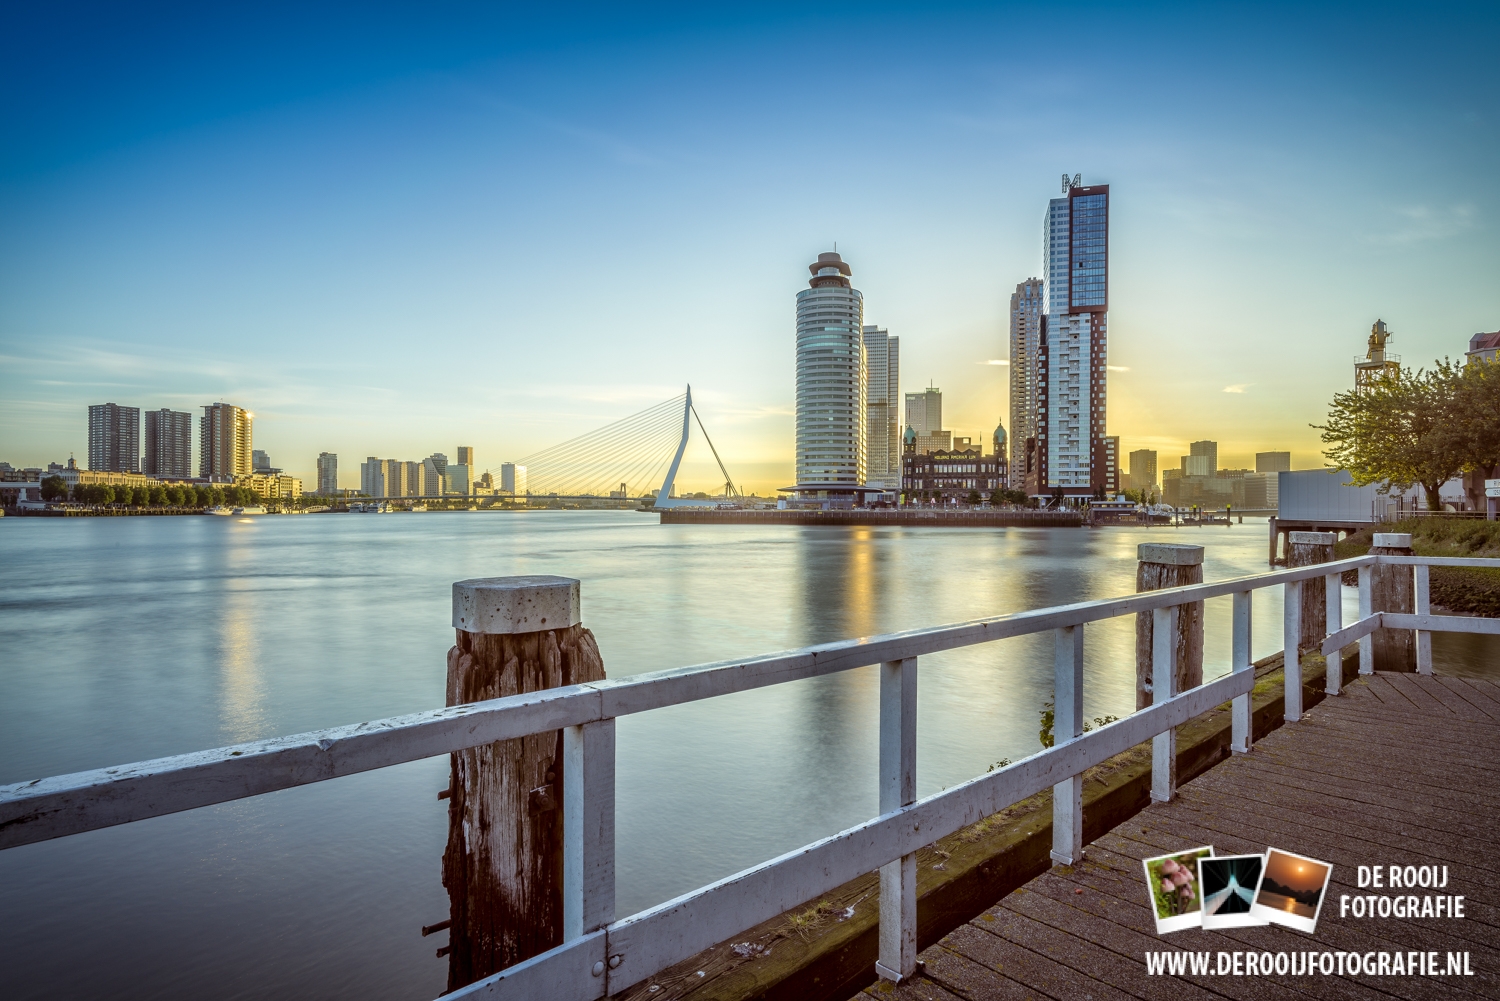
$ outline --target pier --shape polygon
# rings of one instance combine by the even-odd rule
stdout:
[[[1175,801],[1150,807],[1088,845],[1080,865],[1053,867],[921,952],[922,974],[905,985],[872,985],[860,1001],[955,1001],[968,998],[1079,997],[1125,1001],[1129,999],[1476,997],[1500,994],[1500,897],[1492,876],[1500,862],[1500,796],[1493,790],[1500,756],[1500,684],[1491,681],[1381,672],[1356,679],[1341,698],[1325,700],[1294,726],[1283,727],[1257,743],[1253,754],[1236,756],[1182,786]],[[1142,860],[1211,843],[1217,854],[1261,853],[1270,845],[1334,863],[1314,937],[1274,925],[1214,931],[1188,930],[1158,937],[1143,887]],[[1310,950],[1366,954],[1438,952],[1440,977],[1152,975],[1142,961],[1147,952],[1290,953]],[[1377,892],[1357,885],[1359,865],[1446,866],[1451,882],[1438,893],[1465,896],[1465,920],[1373,920],[1339,916],[1339,897]],[[1447,975],[1448,955],[1467,954],[1470,974]]]
[[[1494,902],[1479,875],[1486,863],[1465,842],[1493,837],[1496,697],[1484,684],[1433,677],[1428,635],[1434,631],[1500,634],[1500,621],[1432,614],[1427,594],[1430,566],[1500,568],[1498,560],[1372,555],[808,647],[790,652],[604,680],[578,681],[382,720],[0,786],[0,850],[434,757],[538,737],[562,749],[529,796],[535,814],[557,811],[561,942],[459,986],[448,997],[592,999],[614,996],[694,996],[666,978],[709,950],[745,946],[747,966],[761,961],[746,933],[789,916],[817,922],[829,897],[856,880],[870,880],[863,907],[875,933],[844,950],[847,975],[784,981],[781,996],[847,997],[865,988],[987,997],[935,980],[961,952],[942,945],[1001,921],[1041,891],[998,892],[966,912],[962,901],[939,915],[923,909],[922,876],[959,853],[933,848],[967,832],[1013,824],[1034,855],[1012,869],[989,864],[994,881],[1019,873],[1040,888],[1059,886],[1050,880],[1115,879],[1124,901],[1131,851],[1160,854],[1187,841],[1230,848],[1275,845],[1333,861],[1343,882],[1349,866],[1442,857],[1460,849],[1476,862],[1449,861],[1474,903],[1471,922],[1444,935],[1495,936]],[[876,665],[878,676],[879,816],[632,915],[614,914],[615,719],[626,715]],[[1049,634],[1055,706],[1052,746],[921,799],[915,797],[917,676],[921,657],[1029,634]],[[1154,681],[1147,706],[1087,730],[1083,716],[1083,649],[1089,625],[1126,614],[1151,627],[1135,666]],[[1178,689],[1181,642],[1200,602],[1229,602],[1230,673]],[[570,599],[562,614],[519,599],[495,626],[497,611],[459,600],[479,581],[455,584],[454,628],[482,635],[579,629],[578,604]],[[1270,587],[1285,589],[1281,669],[1250,660],[1252,593]],[[1416,631],[1414,675],[1376,675],[1376,631]],[[1375,571],[1410,575],[1416,612],[1375,609]],[[1018,954],[1039,971],[1038,988],[1055,997],[1075,997],[1082,980]],[[1350,570],[1359,578],[1361,617],[1343,624],[1338,580]],[[1022,924],[1029,953],[1056,963],[1054,933]],[[1112,768],[1126,808],[1101,812],[1099,784]],[[1024,997],[1028,986],[1003,959],[988,964]],[[1232,825],[1218,840],[1189,837],[1210,822]],[[1309,616],[1303,592],[1325,600],[1322,616]],[[1157,980],[1153,997],[1175,997],[1177,985]],[[1426,929],[1415,924],[1407,941],[1416,949]],[[1122,996],[1096,978],[1095,996]],[[1206,789],[1224,797],[1222,810],[1203,798]],[[1171,952],[1180,939],[1150,939]],[[1345,657],[1358,674],[1345,686]]]

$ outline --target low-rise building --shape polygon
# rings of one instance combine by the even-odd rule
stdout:
[[[1476,333],[1470,339],[1470,345],[1466,355],[1470,360],[1496,362],[1500,357],[1500,331],[1486,333]]]
[[[977,448],[960,450],[941,450],[927,453],[908,451],[904,453],[901,492],[905,503],[951,503],[968,501],[970,493],[977,493],[986,501],[993,492],[1004,487],[1000,471],[1002,457],[994,455],[985,455]]]
[[[234,486],[251,489],[260,497],[268,500],[300,497],[302,493],[302,482],[300,478],[284,474],[254,473],[248,475],[235,477]]]

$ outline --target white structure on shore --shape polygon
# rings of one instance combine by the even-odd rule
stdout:
[[[831,492],[852,499],[866,484],[866,437],[867,361],[864,347],[862,293],[851,286],[851,269],[837,253],[822,253],[809,268],[812,274],[809,287],[797,293],[796,362],[796,493],[807,499],[828,499]]]

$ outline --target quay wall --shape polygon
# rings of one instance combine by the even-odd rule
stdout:
[[[1085,523],[1082,515],[1071,511],[995,510],[950,511],[923,509],[819,510],[749,510],[680,508],[660,511],[660,524],[740,525],[747,524],[812,526],[993,527],[1080,527]]]

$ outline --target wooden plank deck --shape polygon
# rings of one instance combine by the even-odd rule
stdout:
[[[1400,999],[1500,997],[1500,684],[1470,679],[1383,673],[1363,678],[1258,743],[1253,753],[1224,762],[1181,788],[1177,801],[1151,807],[1091,844],[1080,866],[1054,867],[920,954],[926,969],[906,985],[877,984],[862,993],[857,1001],[933,1001],[1009,999],[1098,999],[1104,1001],[1199,999]],[[1271,846],[1334,863],[1334,870],[1314,936],[1273,925],[1212,932],[1185,930],[1158,937],[1147,901],[1140,859],[1211,843],[1217,854],[1261,853]],[[1438,952],[1468,952],[1474,975],[1465,977],[1269,976],[1150,976],[1145,968],[1145,953],[1176,950],[1222,952]],[[1464,895],[1464,919],[1339,918],[1339,894],[1380,893],[1356,888],[1357,865],[1447,865],[1449,888],[1409,892]]]

